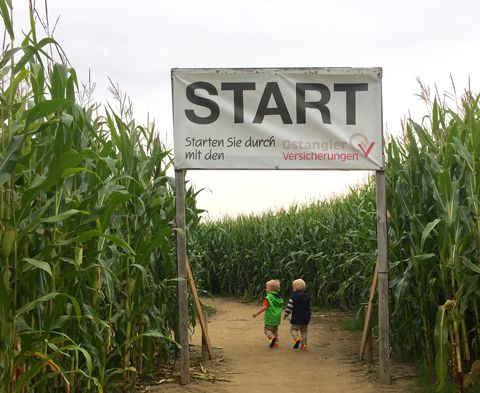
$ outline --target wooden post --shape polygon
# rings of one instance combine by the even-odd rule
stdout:
[[[386,180],[385,171],[376,171],[376,191],[377,213],[377,232],[378,254],[378,263],[379,265],[378,274],[379,322],[379,379],[381,384],[390,384],[391,380],[390,371],[390,353],[389,330],[389,291],[388,293],[389,279],[388,275],[389,269],[387,246],[387,225],[386,192]]]
[[[205,362],[212,359],[211,352],[210,344],[208,341],[208,313],[205,311],[203,311],[203,319],[205,323],[205,325],[203,328],[204,334],[202,334],[202,362]]]
[[[189,367],[190,369],[189,348],[189,338],[188,297],[186,263],[186,246],[185,223],[185,170],[175,170],[176,202],[176,220],[177,268],[177,275],[179,279],[177,287],[178,291],[179,332],[180,336],[180,366],[181,384],[188,384],[190,381]]]

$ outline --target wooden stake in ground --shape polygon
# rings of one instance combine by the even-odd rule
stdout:
[[[373,349],[372,336],[372,332],[371,325],[366,332],[366,339],[364,348],[366,359],[368,365],[372,365],[373,363]],[[365,315],[367,315],[368,307],[368,305],[365,305],[364,308]],[[362,355],[361,354],[360,359],[362,359]]]
[[[368,303],[366,307],[365,314],[365,319],[361,342],[359,355],[361,360],[362,360],[365,352],[366,344],[368,340],[368,336],[371,335],[371,318],[373,303],[374,298],[377,285],[378,277],[378,259],[375,265],[374,273],[372,281]]]
[[[209,339],[208,332],[208,313],[204,310],[203,317],[204,315],[205,326],[206,330],[204,335],[202,331],[202,361],[205,362],[212,359],[211,349],[209,349],[209,344],[211,343],[207,342],[208,337]],[[207,339],[204,338],[206,337]]]
[[[190,266],[188,256],[186,259],[186,269],[188,280],[188,284],[193,297],[196,311],[201,327],[202,331],[202,340],[205,342],[207,351],[208,351],[209,359],[212,359],[212,351],[209,336],[208,337],[207,323],[204,317],[203,311],[197,292],[192,272]]]

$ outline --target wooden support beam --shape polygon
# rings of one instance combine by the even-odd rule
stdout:
[[[368,365],[372,365],[373,363],[373,350],[372,329],[370,325],[366,333],[364,348],[366,359]],[[364,306],[365,315],[367,314],[367,310],[368,306]]]
[[[364,355],[369,334],[371,337],[371,318],[373,305],[373,301],[377,287],[378,275],[378,259],[375,265],[374,273],[372,281],[368,303],[365,307],[365,318],[359,355],[361,361]]]
[[[195,307],[198,319],[200,323],[202,331],[202,342],[205,342],[206,348],[210,359],[214,358],[213,357],[210,341],[208,334],[208,329],[206,319],[205,321],[203,310],[197,292],[196,287],[190,265],[188,257],[187,256],[186,263],[186,268],[188,280],[188,284],[194,300]]]
[[[204,331],[204,335],[202,330],[202,361],[205,362],[212,359],[212,355],[210,345],[210,343],[207,344],[208,332],[208,314],[205,310],[203,315],[206,327],[206,330]]]

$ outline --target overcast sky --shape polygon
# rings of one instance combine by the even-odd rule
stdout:
[[[48,0],[48,9],[51,26],[60,17],[54,36],[66,52],[80,79],[86,82],[89,70],[97,86],[95,98],[102,101],[108,98],[108,77],[117,82],[133,101],[137,122],[144,122],[148,114],[155,118],[158,129],[168,146],[173,148],[170,69],[174,67],[383,67],[383,98],[384,128],[391,134],[399,134],[402,120],[409,115],[418,120],[425,114],[425,106],[416,95],[420,92],[417,77],[433,89],[452,92],[451,75],[459,94],[468,86],[469,80],[473,91],[480,92],[480,36],[478,32],[480,5],[476,0],[368,1],[244,0],[235,2],[226,0],[129,1],[115,0]],[[340,194],[350,186],[366,178],[367,172],[281,171],[189,171],[186,176],[199,188],[205,188],[198,198],[200,207],[208,210],[210,217],[263,211]],[[14,1],[17,25],[24,24],[28,1]],[[38,9],[43,10],[43,1],[37,1]]]

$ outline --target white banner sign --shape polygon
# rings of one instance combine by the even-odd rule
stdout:
[[[381,170],[384,165],[383,157],[381,68],[313,68],[309,69],[172,69],[173,108],[174,122],[174,161],[176,169],[306,169]]]

